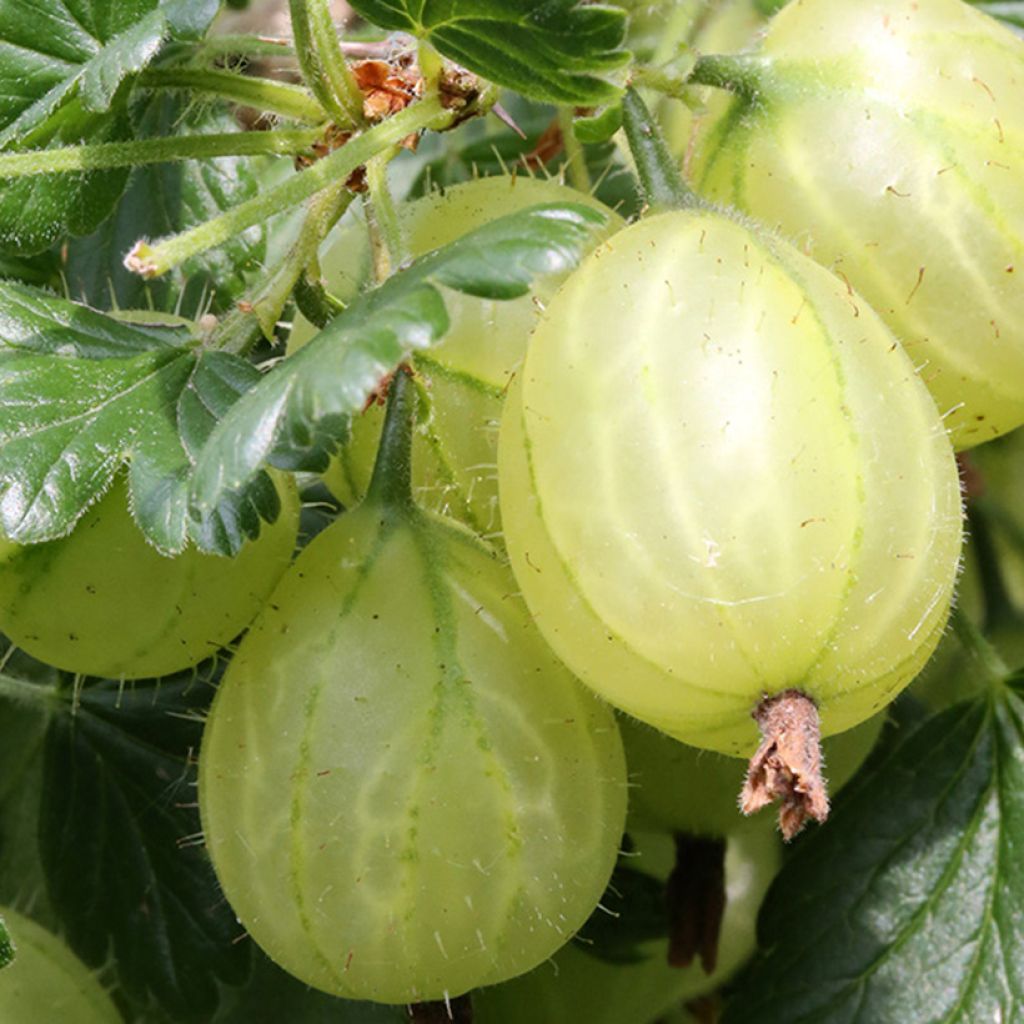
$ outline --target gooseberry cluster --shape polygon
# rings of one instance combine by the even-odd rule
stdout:
[[[691,193],[637,93],[628,90],[622,115],[648,205],[633,223],[564,183],[516,175],[484,177],[402,205],[398,227],[414,259],[500,216],[552,201],[582,203],[605,214],[606,227],[576,271],[510,303],[446,292],[451,328],[442,344],[412,354],[353,430],[323,476],[346,510],[291,561],[299,509],[292,483],[278,480],[283,513],[236,561],[195,553],[165,559],[140,538],[119,482],[66,537],[37,546],[0,546],[0,629],[40,660],[79,673],[134,679],[190,667],[248,627],[219,687],[202,739],[199,799],[207,847],[227,899],[249,935],[279,964],[309,985],[340,996],[403,1005],[449,1000],[488,985],[477,1006],[481,1022],[510,1024],[524,1001],[553,1023],[590,992],[589,1022],[622,1020],[594,958],[568,943],[600,901],[629,832],[648,871],[676,893],[698,860],[711,874],[697,938],[652,941],[651,1006],[637,1010],[635,981],[617,974],[621,995],[645,1020],[719,982],[753,949],[752,915],[780,859],[773,825],[740,816],[778,799],[785,838],[828,813],[824,774],[838,787],[871,750],[886,707],[930,658],[947,622],[962,546],[961,491],[955,453],[1024,424],[1024,189],[1024,43],[959,0],[798,0],[784,7],[741,55],[698,58],[691,80],[728,91],[685,127]],[[345,301],[376,285],[369,227],[350,215],[333,234],[321,260],[327,290]],[[287,344],[296,353],[317,331],[299,316]]]

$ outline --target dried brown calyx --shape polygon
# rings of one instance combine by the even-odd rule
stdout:
[[[366,60],[353,65],[352,70],[357,83],[364,97],[363,104],[364,115],[370,122],[377,122],[402,110],[423,94],[424,86],[422,75],[410,55],[400,55],[390,60]]]
[[[761,701],[752,713],[762,733],[762,743],[751,759],[741,798],[741,810],[749,815],[776,801],[780,802],[779,825],[785,839],[790,840],[798,834],[810,818],[822,823],[827,819],[829,808],[826,786],[822,773],[818,707],[811,698],[797,690],[788,690]]]

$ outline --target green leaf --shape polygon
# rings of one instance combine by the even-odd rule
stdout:
[[[175,1022],[208,1021],[219,1002],[219,983],[240,984],[248,972],[249,950],[234,915],[221,894],[201,840],[195,793],[195,764],[204,714],[214,690],[212,679],[191,671],[156,682],[129,687],[110,681],[83,687],[74,702],[72,691],[64,690],[63,713],[53,715],[45,746],[45,780],[41,813],[41,857],[49,892],[69,944],[89,965],[100,966],[113,957],[121,986],[139,1003],[152,996]]]
[[[41,696],[54,689],[58,676],[57,670],[42,665],[21,652],[8,647],[1,656],[5,672],[0,678],[0,905],[31,907],[35,918],[52,928],[56,923],[45,894],[45,881],[40,867],[39,846],[39,810],[42,787],[42,752],[48,724],[48,710]]]
[[[167,38],[198,39],[205,31],[219,7],[215,0],[12,0],[0,6],[0,147],[47,126],[61,106],[77,95],[85,112],[107,112],[122,81],[147,66]]]
[[[1024,679],[1019,678],[989,696],[948,709],[907,734],[843,791],[827,826],[803,838],[767,897],[759,925],[764,953],[737,986],[723,1024],[756,1021],[760,1024],[867,1024],[976,1024],[981,1021],[1018,1021],[1024,1013],[1024,879],[1021,864],[1024,841]]]
[[[266,254],[266,231],[263,225],[254,227],[159,279],[148,281],[124,268],[124,256],[140,238],[155,238],[180,233],[256,195],[260,187],[253,159],[236,157],[148,165],[134,169],[126,191],[113,213],[94,233],[68,243],[65,271],[69,292],[76,298],[101,308],[154,308],[179,311],[189,316],[228,309],[260,267]],[[229,114],[209,106],[184,107],[180,97],[158,92],[135,112],[133,122],[136,139],[237,130],[237,123]]]
[[[125,79],[143,69],[159,52],[166,39],[198,39],[218,10],[215,0],[38,0],[14,0],[0,5],[0,147],[29,148],[73,144],[84,139],[96,143],[132,137],[120,87]],[[88,234],[106,217],[126,185],[127,169],[47,175],[5,182],[0,188],[0,246],[27,253],[38,252],[66,234]]]
[[[64,236],[89,233],[108,215],[122,192],[128,179],[128,168],[118,168],[113,170],[41,175],[0,181],[0,248],[27,255],[39,253]],[[50,141],[54,146],[71,145],[85,139],[96,143],[121,141],[131,136],[128,121],[122,108],[104,117],[76,115],[65,118]]]
[[[179,553],[191,539],[203,549],[231,555],[259,533],[261,520],[274,521],[279,511],[278,493],[265,473],[254,477],[250,485],[213,506],[201,520],[191,521],[188,509],[189,480],[195,459],[217,421],[260,378],[259,371],[238,356],[201,350],[178,328],[132,324],[10,283],[0,285],[0,498],[0,530],[13,541],[33,544],[68,534],[85,510],[107,491],[120,467],[127,461],[133,514],[146,537],[163,552]]]
[[[651,950],[642,948],[644,944],[668,937],[669,917],[665,882],[641,871],[619,863],[616,867],[598,907],[580,930],[578,949],[598,959],[613,964],[637,963],[649,958]]]
[[[310,988],[277,966],[257,949],[254,953],[253,971],[244,989],[226,993],[221,1009],[211,1024],[256,1024],[263,1021],[284,1024],[410,1024],[409,1010],[404,1006],[390,1006],[364,1001],[344,1000]]]
[[[450,324],[440,286],[491,299],[511,299],[526,293],[533,278],[575,266],[594,232],[606,218],[588,207],[567,204],[541,206],[499,219],[420,260],[355,301],[306,346],[273,369],[211,432],[209,442],[197,460],[193,496],[198,510],[204,514],[242,486],[266,463],[289,469],[324,470],[332,450],[344,436],[349,421],[381,383],[412,351],[427,348],[442,339]]]
[[[77,303],[58,298],[44,291],[7,281],[0,281],[0,367],[13,355],[21,354],[71,356],[84,359],[124,358],[145,353],[174,350],[191,342],[192,336],[186,328],[157,324],[150,325],[126,323]]]
[[[530,97],[550,102],[586,106],[612,101],[621,90],[605,76],[626,64],[629,55],[623,48],[627,18],[620,8],[577,0],[372,0],[351,0],[351,6],[366,18],[384,29],[410,32],[431,42],[440,52],[479,75]]]

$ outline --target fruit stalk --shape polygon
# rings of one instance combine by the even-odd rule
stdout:
[[[630,150],[636,166],[644,199],[649,209],[683,209],[703,206],[702,201],[683,181],[668,150],[661,133],[639,93],[631,87],[626,90],[623,101],[623,124]]]

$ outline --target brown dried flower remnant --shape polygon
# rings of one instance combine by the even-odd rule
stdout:
[[[423,93],[423,79],[417,67],[408,57],[403,56],[391,61],[377,60],[366,60],[353,64],[352,69],[357,84],[364,95],[363,112],[368,121],[376,122],[402,111]]]
[[[762,733],[762,743],[751,759],[741,798],[741,808],[744,814],[750,815],[777,800],[780,804],[779,825],[785,840],[793,839],[811,818],[819,822],[827,820],[829,808],[825,781],[822,774],[819,715],[814,700],[797,690],[788,690],[761,701],[753,713]]]

